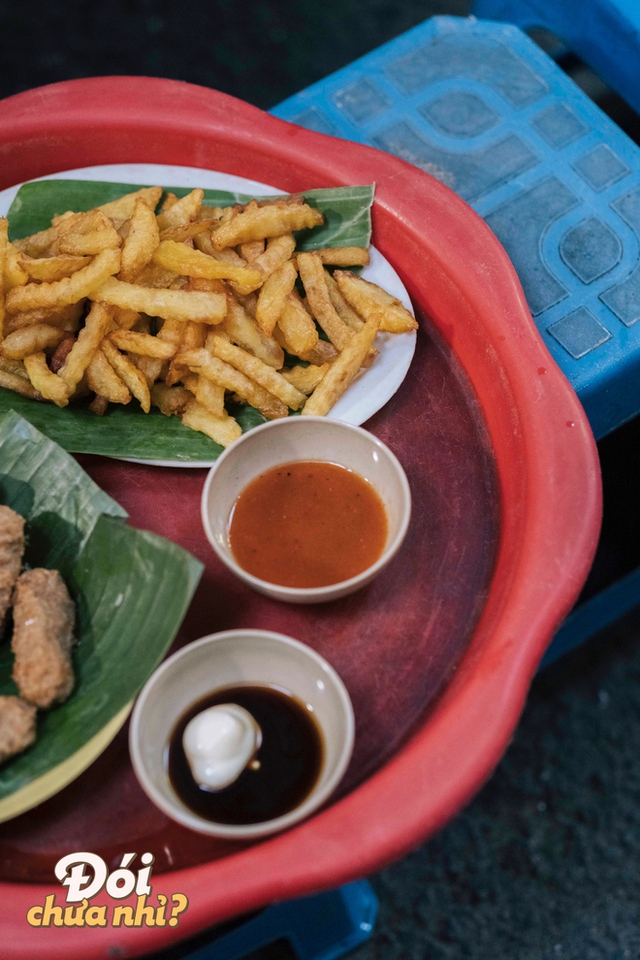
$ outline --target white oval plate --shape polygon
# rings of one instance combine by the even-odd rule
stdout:
[[[396,392],[405,378],[415,351],[416,333],[412,332],[398,335],[379,334],[375,341],[379,354],[372,366],[360,373],[330,412],[329,417],[357,426],[362,424],[382,408]],[[234,191],[256,196],[283,193],[279,188],[228,174],[196,168],[153,164],[115,164],[78,168],[36,179],[73,179],[153,185],[173,186]],[[398,275],[389,262],[375,248],[371,247],[371,263],[362,272],[362,276],[382,287],[398,299],[413,313],[413,308],[407,292]],[[135,462],[161,466],[208,467],[215,461],[187,462],[166,460],[131,460]],[[5,216],[21,184],[0,192],[0,216]]]

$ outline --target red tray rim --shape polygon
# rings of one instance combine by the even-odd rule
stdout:
[[[459,197],[432,177],[398,159],[368,147],[304,130],[219,92],[176,81],[139,77],[105,77],[70,81],[36,89],[0,101],[0,188],[58,171],[97,164],[147,162],[211,168],[275,184],[289,191],[375,181],[374,236],[376,245],[400,273],[415,303],[434,318],[445,295],[459,306],[460,329],[433,322],[468,374],[481,406],[498,464],[502,525],[498,557],[489,597],[468,649],[453,678],[425,722],[390,762],[345,798],[289,832],[221,860],[157,877],[153,891],[186,894],[190,901],[178,928],[29,928],[26,910],[58,889],[40,884],[0,883],[1,922],[6,960],[47,955],[51,960],[108,956],[116,945],[131,955],[152,951],[234,915],[280,900],[311,893],[360,877],[410,850],[445,824],[486,780],[504,751],[521,712],[529,685],[553,632],[573,605],[593,559],[601,518],[601,483],[596,447],[586,416],[572,388],[552,359],[534,326],[517,276],[503,248],[488,227]]]

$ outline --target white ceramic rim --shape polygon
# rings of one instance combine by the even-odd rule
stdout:
[[[206,636],[184,646],[161,664],[154,672],[140,692],[132,713],[129,734],[129,746],[132,765],[138,781],[151,801],[169,817],[183,825],[198,832],[229,839],[245,839],[256,838],[284,830],[304,819],[321,806],[335,790],[344,775],[352,755],[355,737],[355,717],[349,693],[338,673],[323,657],[310,647],[286,635],[271,631],[250,628],[223,631]],[[188,810],[177,798],[175,804],[168,801],[165,795],[158,792],[146,772],[139,748],[139,729],[146,701],[158,680],[172,669],[194,649],[220,641],[249,635],[274,640],[297,649],[314,661],[331,679],[344,709],[344,736],[343,745],[333,773],[320,790],[313,790],[302,804],[283,816],[256,824],[242,825],[219,824],[202,818]]]
[[[306,423],[331,423],[332,427],[356,433],[367,439],[371,444],[384,452],[397,474],[404,494],[403,518],[397,533],[376,562],[354,577],[322,587],[308,588],[296,588],[284,586],[260,579],[245,571],[233,558],[232,554],[221,550],[212,532],[207,508],[208,494],[218,468],[229,458],[238,455],[243,444],[259,431],[288,429],[287,424],[297,424],[297,418],[279,419],[262,424],[243,435],[225,450],[211,468],[205,482],[201,499],[201,515],[206,536],[217,555],[234,574],[261,592],[277,590],[281,596],[287,596],[295,602],[308,597],[310,602],[323,602],[338,591],[352,592],[362,583],[375,577],[399,550],[407,531],[411,515],[411,492],[404,468],[393,452],[380,440],[364,428],[336,420],[329,421],[324,417],[309,416],[304,418]],[[321,457],[314,458],[321,462],[330,462]],[[261,472],[258,468],[255,477]]]

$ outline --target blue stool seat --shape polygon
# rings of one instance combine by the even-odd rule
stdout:
[[[438,177],[470,203],[498,235],[516,267],[538,329],[553,356],[578,393],[598,438],[640,412],[640,205],[640,150],[517,27],[473,20],[437,16],[277,106],[272,113],[312,129],[371,145],[395,154]]]

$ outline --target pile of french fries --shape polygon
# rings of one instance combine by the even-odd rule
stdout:
[[[7,218],[0,218],[0,385],[35,400],[51,401],[59,407],[86,397],[93,412],[104,415],[109,403],[128,404],[134,397],[146,413],[153,405],[225,447],[241,435],[240,424],[226,411],[225,402],[248,403],[273,420],[300,409],[303,415],[326,415],[362,367],[375,361],[377,332],[402,333],[416,328],[415,320],[396,298],[345,268],[369,263],[367,248],[347,247],[297,252],[294,232],[323,224],[323,214],[296,195],[221,208],[203,205],[203,190],[195,189],[181,199],[166,193],[159,213],[154,213],[164,192],[160,186],[135,191],[89,211],[55,216],[49,229],[10,243]]]

